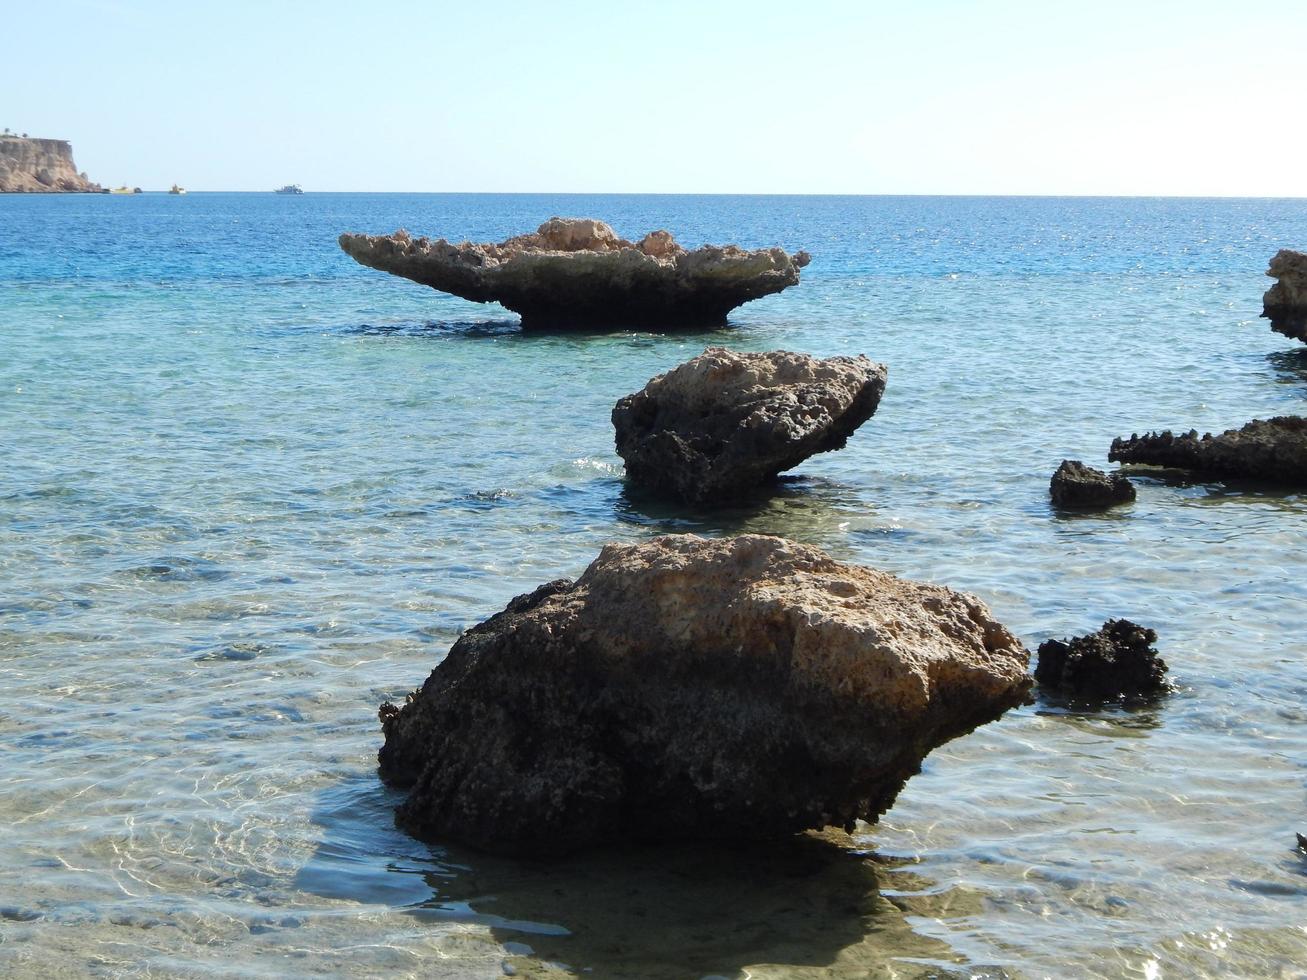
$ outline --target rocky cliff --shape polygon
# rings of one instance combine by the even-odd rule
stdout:
[[[7,136],[0,136],[0,193],[21,193],[99,192],[103,189],[78,172],[73,160],[70,142],[60,140]]]

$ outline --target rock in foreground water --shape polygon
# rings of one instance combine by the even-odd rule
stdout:
[[[1285,336],[1307,342],[1307,253],[1282,248],[1271,260],[1266,274],[1278,280],[1264,295],[1263,316],[1269,318],[1273,329]]]
[[[1097,702],[1154,698],[1171,690],[1166,675],[1168,667],[1152,646],[1157,640],[1156,632],[1125,620],[1110,620],[1097,632],[1065,641],[1049,640],[1040,645],[1035,676],[1037,683],[1048,692],[1078,700]]]
[[[1175,467],[1220,477],[1243,478],[1301,487],[1307,484],[1307,419],[1296,416],[1285,416],[1264,420],[1254,420],[1238,429],[1227,430],[1219,435],[1205,434],[1200,438],[1196,430],[1176,436],[1169,431],[1113,440],[1108,458],[1114,461]]]
[[[1066,508],[1102,508],[1136,500],[1136,489],[1128,479],[1119,474],[1109,474],[1088,466],[1077,460],[1063,460],[1050,482],[1050,494],[1054,505]]]
[[[618,454],[624,459],[629,480],[662,494],[693,503],[723,502],[770,480],[814,454],[843,448],[849,436],[876,411],[886,384],[887,368],[863,356],[820,359],[792,352],[742,353],[711,347],[701,355],[650,381],[641,391],[621,398],[612,412]]]
[[[512,601],[504,611],[467,632],[404,705],[383,704],[380,772],[385,781],[411,790],[397,812],[397,824],[420,838],[453,841],[510,853],[560,853],[620,839],[652,841],[774,837],[832,824],[845,826],[883,813],[931,749],[994,719],[1023,700],[1029,685],[1026,650],[974,597],[836,561],[814,548],[756,534],[720,541],[675,534],[632,545],[607,545],[578,581],[556,580]]]
[[[742,304],[799,283],[799,270],[810,261],[806,251],[789,254],[779,247],[750,251],[731,245],[684,250],[667,231],[653,231],[637,244],[620,238],[606,223],[592,219],[554,218],[541,225],[537,232],[508,239],[498,244],[451,243],[443,239],[414,238],[402,230],[387,237],[345,233],[338,238],[341,248],[359,263],[477,302],[498,302],[521,316],[524,327],[580,327],[590,325],[720,325],[729,311]]]

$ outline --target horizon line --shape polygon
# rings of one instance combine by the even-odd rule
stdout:
[[[731,197],[896,198],[1041,199],[1078,199],[1251,200],[1307,200],[1307,195],[1213,193],[1209,194],[1091,193],[1059,193],[897,192],[779,192],[757,191],[743,192],[709,191],[458,191],[351,190],[323,189],[302,192],[299,196],[314,194],[421,195],[464,196],[572,196],[637,197]],[[168,189],[142,190],[141,194],[158,194],[166,196],[186,196],[192,194],[245,194],[264,195],[275,194],[276,190],[194,190],[187,188],[186,195],[172,195]],[[0,192],[1,197],[54,197],[107,196],[103,192]]]

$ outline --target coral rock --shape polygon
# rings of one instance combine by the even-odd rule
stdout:
[[[675,534],[633,545],[607,545],[578,581],[549,582],[465,634],[404,706],[382,705],[381,777],[411,791],[397,811],[397,824],[419,837],[514,853],[558,853],[617,840],[758,839],[875,818],[888,808],[928,751],[1022,704],[1029,686],[1026,649],[975,597],[835,561],[815,548],[754,534],[720,541]]]
[[[1136,490],[1132,483],[1120,474],[1108,474],[1075,460],[1063,460],[1050,482],[1050,493],[1054,505],[1066,508],[1103,508],[1136,500]]]
[[[1166,675],[1168,667],[1151,646],[1158,639],[1155,632],[1126,620],[1110,620],[1097,632],[1066,641],[1048,640],[1039,646],[1035,679],[1040,686],[1051,693],[1078,700],[1097,702],[1154,698],[1171,690]]]
[[[1272,328],[1288,337],[1307,342],[1307,253],[1282,248],[1271,260],[1266,274],[1278,280],[1263,296],[1263,316],[1270,319]]]
[[[618,454],[625,460],[628,478],[658,492],[692,503],[719,502],[766,482],[814,454],[843,448],[849,436],[876,411],[886,384],[887,368],[863,356],[820,359],[792,352],[742,353],[711,347],[701,355],[650,381],[641,391],[619,399],[612,413]]]
[[[687,252],[665,231],[654,231],[637,244],[620,238],[604,221],[554,218],[541,225],[537,232],[508,239],[499,244],[453,244],[443,239],[414,238],[403,230],[389,236],[341,234],[339,246],[358,262],[476,302],[496,302],[521,315],[523,326],[651,325],[665,326],[722,324],[733,308],[799,283],[799,270],[810,261],[806,251],[791,255],[779,248],[748,251],[732,246],[706,246]]]
[[[1209,433],[1199,438],[1196,429],[1181,435],[1173,435],[1170,431],[1114,440],[1108,457],[1113,461],[1175,467],[1216,476],[1259,480],[1299,487],[1307,486],[1307,419],[1295,415],[1263,420],[1253,420],[1239,429],[1232,429],[1215,436]]]

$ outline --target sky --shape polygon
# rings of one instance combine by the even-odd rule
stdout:
[[[193,190],[259,190],[297,181],[307,190],[362,191],[1170,195],[1307,196],[1307,129],[1302,120],[1307,3],[1267,5],[1208,0],[900,2],[589,0],[227,2],[62,0],[54,17],[42,3],[7,4],[0,50],[0,127],[72,141],[77,165],[99,183],[164,189],[176,181]]]

